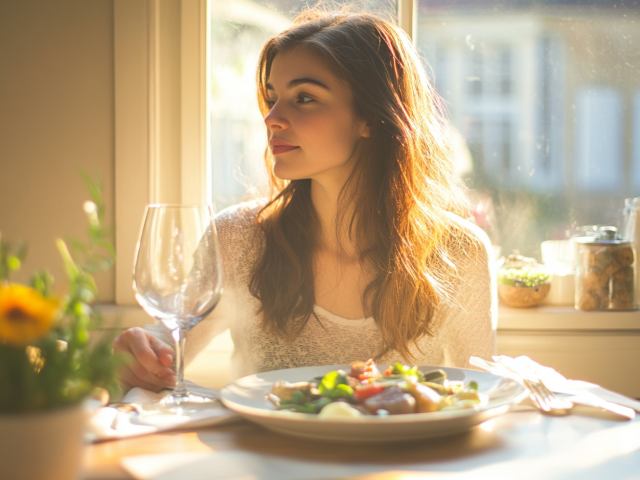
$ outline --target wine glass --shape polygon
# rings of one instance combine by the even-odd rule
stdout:
[[[211,206],[205,205],[164,205],[154,204],[148,206],[136,254],[134,280],[134,286],[137,301],[152,317],[161,322],[171,331],[175,344],[177,384],[171,393],[143,409],[151,411],[158,410],[167,413],[184,414],[187,408],[198,410],[196,406],[214,400],[187,392],[184,381],[184,348],[188,332],[214,309],[222,294],[222,264]]]

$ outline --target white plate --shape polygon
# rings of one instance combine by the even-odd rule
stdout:
[[[478,391],[487,395],[489,399],[486,405],[473,409],[427,413],[396,415],[386,417],[368,416],[356,418],[332,419],[320,418],[316,415],[278,411],[265,397],[276,380],[285,380],[290,382],[307,381],[337,369],[350,370],[348,365],[306,367],[268,372],[244,377],[226,386],[221,393],[223,404],[254,422],[280,433],[312,439],[345,442],[381,442],[422,439],[450,435],[465,431],[491,418],[506,412],[510,406],[519,403],[527,394],[523,386],[516,381],[487,372],[457,368],[430,366],[419,366],[420,370],[424,372],[440,368],[446,372],[448,379],[468,382],[475,380],[479,386]]]

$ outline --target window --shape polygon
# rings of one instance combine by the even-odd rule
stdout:
[[[484,228],[505,255],[515,249],[540,259],[539,246],[542,240],[563,238],[580,225],[605,224],[621,226],[624,198],[640,195],[640,75],[640,3],[600,0],[509,0],[498,2],[490,0],[420,0],[417,24],[417,46],[430,67],[437,90],[446,102],[448,114],[454,126],[465,139],[473,167],[464,177]]]
[[[566,231],[591,223],[620,225],[624,198],[640,195],[640,19],[640,3],[605,0],[417,0],[417,16],[414,20],[414,38],[455,128],[457,170],[468,185],[479,222],[505,254],[514,249],[538,257],[541,240],[565,237]],[[130,284],[133,251],[145,204],[156,201],[213,201],[217,211],[265,188],[263,150],[267,140],[255,99],[255,63],[263,40],[284,28],[307,3],[300,0],[201,0],[176,4],[157,1],[115,0],[116,109],[116,203],[118,255],[116,297],[119,304],[135,304]],[[357,3],[390,18],[411,0],[370,0]],[[210,86],[203,80],[208,71]]]

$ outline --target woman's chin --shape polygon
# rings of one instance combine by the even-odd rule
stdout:
[[[285,167],[276,163],[273,168],[273,172],[276,177],[282,180],[287,180],[287,181],[304,179],[309,177],[302,174],[294,169]]]

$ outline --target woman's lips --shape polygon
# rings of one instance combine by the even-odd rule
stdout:
[[[274,146],[272,147],[272,151],[273,155],[279,155],[299,148],[300,147],[296,146],[278,145],[280,146]]]

